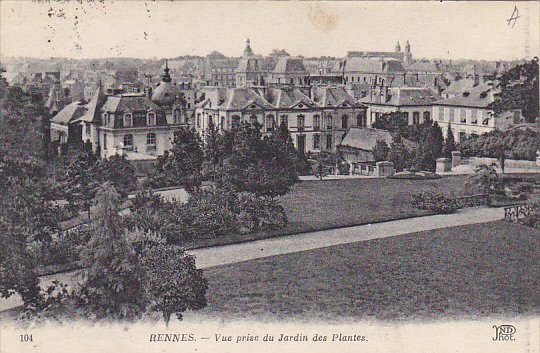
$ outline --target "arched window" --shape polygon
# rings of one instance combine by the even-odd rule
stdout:
[[[147,115],[147,124],[148,126],[152,126],[156,125],[156,113],[154,112],[148,112]]]
[[[366,127],[367,125],[367,116],[366,118],[365,114],[361,114],[357,115],[357,127]]]
[[[123,121],[124,127],[129,127],[133,126],[133,117],[131,113],[125,113],[123,117]]]
[[[131,134],[125,134],[123,138],[123,149],[125,150],[129,150],[129,151],[133,150],[133,135]]]
[[[258,121],[257,115],[256,114],[252,114],[250,117],[250,123],[253,125],[255,125]]]
[[[282,114],[280,117],[280,124],[284,124],[287,128],[288,126],[288,116],[286,114]]]

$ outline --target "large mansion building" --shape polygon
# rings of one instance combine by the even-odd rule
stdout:
[[[217,88],[206,89],[204,100],[197,106],[195,123],[197,131],[203,135],[206,130],[212,124],[223,130],[229,130],[242,122],[257,123],[261,126],[264,133],[270,133],[279,127],[283,122],[288,127],[296,147],[302,152],[329,150],[334,152],[350,127],[367,126],[366,107],[354,100],[343,87],[333,87],[329,86],[313,87],[306,92],[295,86],[278,88],[266,87],[248,87],[227,89]]]

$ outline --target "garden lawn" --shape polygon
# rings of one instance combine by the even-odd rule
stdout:
[[[476,318],[494,315],[538,314],[540,305],[538,294],[540,273],[538,259],[540,247],[540,231],[523,226],[500,221],[421,232],[277,256],[207,269],[205,274],[209,281],[208,307],[200,313],[228,318],[243,317],[262,319],[323,319],[327,320],[366,319],[392,320],[399,319],[429,319]]]
[[[294,186],[291,192],[278,200],[285,210],[288,220],[288,224],[285,228],[272,231],[241,235],[231,234],[221,238],[209,239],[196,239],[185,245],[189,248],[193,248],[228,244],[232,243],[333,228],[351,226],[400,219],[432,214],[433,212],[419,210],[411,205],[412,195],[417,192],[430,190],[443,193],[448,196],[455,197],[478,194],[479,190],[465,186],[471,179],[466,176],[448,176],[440,179],[428,180],[404,180],[380,178],[370,178],[312,181],[304,181]]]

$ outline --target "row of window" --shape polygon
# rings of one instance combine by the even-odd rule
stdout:
[[[304,135],[299,135],[295,138],[297,139],[297,148],[301,153],[305,153],[306,141],[306,136]],[[313,150],[317,150],[321,149],[321,136],[320,134],[316,134],[314,135],[313,136]],[[328,134],[330,135],[324,135],[326,136],[325,141],[326,149],[330,151],[333,147],[333,140],[332,135]]]
[[[266,118],[266,125],[267,131],[272,131],[277,124],[273,115],[268,115]],[[364,115],[357,115],[356,127],[367,127],[367,117]],[[319,130],[321,126],[321,118],[318,114],[313,117],[313,126],[314,130]],[[305,128],[305,116],[301,114],[297,116],[297,128],[301,129]],[[345,114],[341,119],[341,128],[345,129],[349,128],[349,117]],[[239,115],[232,115],[232,127],[236,127],[239,126],[241,119]],[[279,123],[284,124],[288,126],[288,116],[287,114],[280,115]],[[327,129],[331,129],[333,120],[332,116],[327,116],[325,120]],[[201,128],[202,125],[201,120],[201,116],[200,112],[197,116],[196,122],[197,128]],[[258,116],[254,114],[250,116],[250,123],[255,124],[258,120]],[[224,126],[224,119],[222,116],[220,124],[222,129]],[[209,117],[209,123],[216,124],[212,121],[212,117]]]
[[[123,126],[126,127],[132,127],[133,125],[133,117],[132,113],[125,113],[123,116]],[[155,126],[156,124],[156,113],[154,112],[148,112],[146,116],[146,124],[149,126]],[[111,115],[105,112],[103,115],[104,125],[109,126],[113,126],[114,124],[114,116]]]
[[[156,149],[156,134],[154,133],[149,133],[146,135],[146,139],[147,151],[151,151]],[[132,151],[134,149],[133,136],[132,134],[127,134],[123,136],[123,149],[126,150]],[[103,134],[103,145],[105,150],[107,150],[108,143],[107,140],[107,134]]]
[[[478,124],[478,115],[482,114],[477,110],[470,110],[469,121],[467,123],[467,110],[463,108],[459,109],[448,108],[444,108],[439,110],[439,117],[440,121],[454,122],[456,114],[459,118],[459,122],[465,124],[469,123],[470,124]],[[490,116],[489,115],[482,117],[482,125],[489,125],[490,120]]]

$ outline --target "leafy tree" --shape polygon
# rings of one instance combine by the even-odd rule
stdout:
[[[97,171],[97,157],[90,151],[83,149],[70,156],[65,172],[65,177],[64,181],[66,188],[66,193],[68,200],[73,207],[78,210],[83,210],[87,212],[89,219],[91,216],[90,211],[98,184]]]
[[[409,167],[411,164],[411,155],[409,149],[406,147],[400,134],[396,134],[393,139],[388,156],[389,161],[393,162],[396,171],[401,171],[405,168]]]
[[[530,128],[511,129],[506,131],[495,130],[481,135],[477,137],[471,137],[460,143],[460,150],[464,156],[477,156],[484,157],[499,158],[502,149],[505,151],[505,157],[513,159],[530,160],[534,161],[536,157],[536,152],[540,147],[540,131]],[[504,146],[500,146],[501,142]]]
[[[203,309],[206,305],[206,294],[208,287],[207,281],[203,276],[203,271],[196,268],[194,257],[185,253],[183,249],[162,244],[159,244],[145,249],[142,256],[147,278],[147,286],[154,301],[153,310],[161,312],[165,321],[168,326],[172,314],[176,314],[179,321],[182,317],[182,313],[189,309],[194,310]]]
[[[477,185],[483,192],[490,195],[496,191],[497,186],[499,178],[496,170],[496,166],[494,163],[489,165],[485,164],[480,165],[476,167],[475,172],[473,176],[473,183]]]
[[[254,193],[258,196],[274,197],[286,194],[294,184],[298,182],[297,169],[298,157],[297,153],[279,131],[263,138],[258,127],[244,124],[234,133],[232,151],[226,158],[224,164],[223,186],[228,190],[239,192],[245,191]]]
[[[146,308],[148,300],[144,286],[146,278],[142,262],[131,245],[127,241],[123,235],[124,231],[119,217],[120,196],[111,184],[105,183],[98,189],[96,197],[96,205],[97,215],[95,221],[95,230],[90,239],[87,246],[81,253],[81,266],[85,268],[79,296],[80,300],[80,305],[87,317],[99,320],[104,319],[119,319],[134,320],[141,317]]]
[[[218,175],[220,175],[221,170],[217,170],[222,166],[222,162],[224,157],[224,147],[223,135],[219,133],[219,129],[218,129],[211,120],[209,126],[205,133],[204,154],[206,162],[210,165],[210,172],[213,183],[217,181]]]
[[[395,132],[402,131],[406,129],[408,125],[408,120],[406,115],[402,112],[390,112],[381,114],[373,124],[372,127],[378,129],[389,130],[387,131]]]
[[[436,159],[442,156],[444,139],[440,128],[437,123],[432,124],[427,124],[421,136],[421,140],[415,152],[415,165],[418,170],[435,171],[436,165]]]
[[[536,56],[532,61],[516,66],[498,77],[498,87],[501,91],[496,100],[492,103],[491,107],[494,111],[496,115],[508,110],[521,109],[526,121],[530,122],[534,122],[535,118],[540,115],[539,106],[539,72],[538,59]]]
[[[447,135],[444,145],[443,154],[443,156],[447,158],[451,158],[452,156],[452,152],[456,150],[457,150],[457,148],[455,140],[454,135],[451,129],[450,124],[448,124]]]
[[[388,159],[388,155],[390,151],[390,149],[387,143],[383,140],[377,140],[372,152],[373,152],[373,155],[376,162],[389,160]]]
[[[201,140],[197,132],[193,129],[181,129],[177,131],[177,136],[174,142],[171,150],[166,152],[163,156],[159,157],[157,162],[156,171],[153,177],[152,183],[154,187],[175,186],[180,186],[191,192],[197,190],[200,186],[202,182],[202,167],[204,155]]]
[[[133,191],[137,186],[136,172],[134,166],[124,157],[117,154],[106,159],[99,161],[96,167],[96,174],[97,180],[101,183],[109,181],[124,198],[127,195],[129,191]]]
[[[53,202],[58,191],[56,185],[46,177],[46,173],[43,163],[33,158],[26,159],[13,153],[9,155],[0,150],[0,192],[2,196],[0,200],[0,296],[7,298],[16,293],[20,295],[26,307],[36,306],[39,300],[39,291],[37,275],[35,270],[36,264],[29,250],[28,243],[33,242],[49,242],[53,233],[58,232],[58,224],[62,217],[62,208]]]

